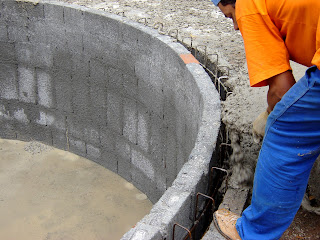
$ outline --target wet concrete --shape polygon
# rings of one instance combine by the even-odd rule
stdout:
[[[87,239],[93,240],[104,239],[120,239],[122,235],[132,228],[142,217],[150,211],[152,204],[143,193],[136,189],[133,185],[114,173],[93,162],[66,151],[59,150],[37,142],[24,142],[13,140],[6,140],[0,139],[0,239],[48,240],[61,239]]]

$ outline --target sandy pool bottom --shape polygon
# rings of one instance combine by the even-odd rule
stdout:
[[[145,195],[124,179],[101,166],[93,162],[68,152],[60,150],[35,142],[25,142],[0,139],[0,239],[29,240],[71,240],[75,239],[96,240],[117,240],[150,211],[152,204]]]

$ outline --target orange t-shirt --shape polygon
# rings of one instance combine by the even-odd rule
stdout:
[[[237,0],[236,5],[236,19],[240,30],[244,40],[245,49],[251,86],[258,87],[267,85],[267,79],[291,69],[289,60],[308,66],[316,65],[320,70],[320,20],[319,16],[320,10],[320,0]]]

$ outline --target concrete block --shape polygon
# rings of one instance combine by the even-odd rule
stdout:
[[[20,65],[18,67],[18,73],[19,93],[19,99],[24,102],[31,103],[36,103],[36,97],[37,99],[36,90],[35,72],[34,68],[25,67]]]
[[[89,144],[86,144],[87,152],[87,157],[85,157],[91,160],[96,162],[100,161],[101,157],[101,152],[99,147]]]
[[[48,127],[54,126],[55,118],[55,117],[52,113],[44,111],[41,111],[41,110],[37,113],[39,114],[37,118],[36,118],[34,122],[37,124],[41,125],[42,126],[50,126]]]
[[[166,129],[161,118],[155,114],[151,112],[150,119],[150,127],[151,125],[150,131],[149,152],[154,160],[154,161],[159,162],[163,161],[164,156],[164,152],[165,140],[166,140],[165,135],[167,130]]]
[[[61,69],[55,69],[53,73],[54,92],[55,100],[55,105],[58,110],[68,112],[72,112],[72,90],[71,86],[72,86],[71,78],[71,74],[68,72],[66,72]]]
[[[0,85],[0,99],[8,99],[6,100],[18,99],[17,84],[18,86],[17,79],[17,65],[7,64],[1,64],[0,62],[0,80],[1,78]]]
[[[142,54],[140,56],[135,59],[134,66],[135,73],[138,79],[148,83],[150,82],[150,61],[151,63],[150,57]]]
[[[106,70],[108,85],[108,89],[112,89],[113,91],[122,93],[123,89],[123,82],[124,80],[122,70],[118,68],[107,67]]]
[[[46,39],[41,40],[37,37],[39,42],[37,42],[35,46],[33,48],[33,56],[32,61],[28,64],[31,64],[36,67],[46,69],[51,68],[53,65],[53,56],[52,49],[50,45],[44,44],[45,40]],[[38,31],[41,32],[41,30]]]
[[[56,111],[55,111],[53,115],[54,115],[53,128],[57,130],[62,130],[60,131],[66,132],[67,130],[67,116],[63,113]]]
[[[156,173],[152,162],[151,159],[144,155],[140,152],[135,149],[132,149],[131,152],[131,157],[132,165],[138,169],[143,173],[143,175],[152,181],[156,180],[155,179],[155,175]]]
[[[98,146],[100,145],[100,137],[99,128],[96,126],[89,126],[91,125],[87,123],[85,128],[83,129],[84,137],[85,141],[87,142],[95,145]]]
[[[131,99],[125,98],[123,100],[123,107],[124,111],[123,116],[123,133],[124,137],[134,144],[137,144],[137,126],[138,122],[137,109],[137,102]]]
[[[124,73],[122,74],[123,82],[123,91],[124,95],[130,97],[128,98],[132,98],[137,99],[138,91],[138,80],[136,76],[134,75],[129,75],[128,73]]]
[[[83,43],[83,33],[78,29],[71,28],[67,28],[65,32],[66,38],[66,43],[70,52],[75,55],[79,55],[83,53],[84,48]],[[82,63],[82,61],[72,61],[77,64]],[[74,57],[73,58],[74,60]]]
[[[67,57],[67,54],[63,55],[63,52],[67,52],[67,45],[66,30],[64,26],[65,25],[59,25],[46,21],[46,25],[44,25],[45,29],[43,30],[45,33],[46,44],[50,45],[52,49],[53,49],[58,53],[53,52],[53,57],[54,63],[56,67],[63,67],[63,64],[70,64],[69,59],[65,60],[64,59],[63,57]],[[66,65],[66,69],[68,69],[69,65]],[[59,58],[62,62],[60,65],[59,60]]]
[[[53,140],[52,136],[51,129],[50,127],[36,124],[32,123],[31,123],[27,126],[30,127],[29,136],[33,141],[37,141],[42,142],[48,145],[52,146],[53,144]]]
[[[29,120],[24,108],[20,107],[16,107],[18,108],[14,109],[12,115],[14,119],[21,123],[26,124],[30,123],[30,120]]]
[[[72,92],[72,109],[74,114],[82,118],[82,121],[90,121],[90,104],[89,85],[89,81],[87,76],[84,76],[80,74],[76,73],[76,74],[71,76],[71,80],[72,86],[71,84]]]
[[[151,85],[150,81],[143,81],[142,79],[138,79],[138,101],[142,103],[147,109],[150,109],[160,116],[162,116],[164,111],[164,98],[165,98],[163,93],[162,90],[159,91]]]
[[[167,186],[171,186],[172,183],[175,179],[177,175],[177,144],[174,132],[168,131],[167,134],[166,144],[165,153],[165,158],[164,156],[165,162],[166,174],[167,182]]]
[[[0,41],[0,63],[10,63],[12,64],[17,62],[16,52],[14,43],[10,42],[8,42]]]
[[[86,153],[86,143],[83,141],[79,139],[73,137],[69,135],[68,139],[69,141],[69,148],[72,153],[76,153],[75,154],[85,158],[87,154]]]
[[[9,121],[1,116],[1,112],[0,114],[0,138],[9,139],[16,139],[16,132],[15,127],[13,121]]]
[[[102,149],[103,149],[108,152],[115,152],[115,139],[118,139],[118,134],[114,132],[110,129],[106,127],[102,128],[101,128],[99,133],[100,133],[101,150]]]
[[[53,146],[59,149],[66,150],[64,151],[69,151],[70,149],[69,137],[66,131],[54,129],[53,131],[52,129]]]
[[[116,154],[114,152],[104,148],[105,149],[101,149],[101,157],[99,161],[97,163],[110,170],[111,171],[115,172],[113,173],[118,173],[118,158]]]
[[[81,33],[84,32],[86,22],[85,24],[84,14],[85,16],[85,14],[80,7],[73,8],[65,7],[63,10],[63,16],[64,24],[66,27],[67,28],[72,29],[76,32],[77,32]]]
[[[7,32],[8,30],[8,37],[9,41],[14,42],[28,42],[29,40],[29,31],[27,25],[27,23],[22,20],[21,21],[19,26],[17,23],[12,24],[12,23],[8,25]]]
[[[118,94],[114,92],[110,91],[108,91],[107,96],[107,126],[111,129],[120,134],[124,133],[123,132],[123,105],[123,101],[122,97]]]
[[[131,161],[131,147],[127,140],[124,139],[123,136],[119,136],[116,138],[115,145],[115,153],[118,157],[118,174],[128,181],[131,182],[132,180],[131,170],[132,166]]]
[[[55,70],[58,70],[66,72],[71,72],[72,68],[72,64],[73,60],[72,61],[73,56],[70,50],[65,49],[65,48],[61,43],[58,47],[58,49],[55,49],[53,52],[53,66]],[[63,33],[64,35],[65,37],[65,33]]]
[[[69,136],[75,138],[80,139],[84,141],[88,140],[87,139],[85,135],[85,129],[87,126],[86,122],[82,121],[84,120],[80,118],[76,115],[70,115],[72,116],[68,116],[66,120],[67,122],[67,127]]]
[[[38,100],[39,105],[41,105],[47,108],[50,108],[54,107],[53,104],[54,101],[53,96],[53,89],[51,76],[48,72],[44,71],[41,69],[36,69],[37,84]]]
[[[160,232],[159,227],[152,226],[140,223],[137,224],[137,225],[124,235],[121,239],[122,240],[138,240],[145,239],[156,240],[163,239],[163,237]]]
[[[17,10],[19,11],[19,15],[22,17],[26,18],[29,17],[29,20],[32,21],[40,21],[44,19],[44,9],[42,4],[35,4],[31,2],[21,2],[19,1],[17,5],[19,5],[18,6]]]
[[[106,117],[107,97],[107,88],[108,80],[106,74],[106,70],[104,64],[96,59],[91,58],[90,61],[89,68],[90,76],[89,74],[90,90],[90,96],[91,106],[94,106],[95,109],[98,109],[98,111],[93,111],[95,112],[99,115]],[[105,114],[101,114],[99,111],[100,108],[100,111],[105,111]],[[97,117],[100,118],[100,116]]]
[[[142,170],[136,167],[137,166],[132,166],[131,170],[132,182],[137,189],[138,187],[138,189],[146,194],[151,202],[154,203],[159,199],[159,195],[157,191],[155,191],[156,189],[156,185],[154,181],[149,179],[145,174],[145,173],[141,171]]]
[[[64,7],[60,5],[45,4],[43,5],[44,9],[44,13],[45,19],[47,22],[50,22],[55,25],[60,26],[64,24]]]
[[[149,143],[150,127],[151,129],[150,122],[150,115],[148,111],[144,108],[140,106],[138,106],[138,113],[137,140],[137,144],[146,152],[148,152],[149,148]]]
[[[3,23],[5,22],[1,21],[0,22],[0,41],[7,42],[8,40],[8,34],[7,25]]]

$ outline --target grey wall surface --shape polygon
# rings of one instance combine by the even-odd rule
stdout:
[[[122,238],[125,239],[163,239],[171,237],[173,223],[177,222],[187,227],[191,226],[196,192],[206,192],[209,166],[214,149],[220,124],[220,107],[219,96],[205,71],[196,63],[187,64],[181,59],[180,54],[190,54],[187,50],[170,38],[137,23],[107,13],[50,1],[34,3],[10,0],[0,0],[0,137],[12,139],[40,141],[58,148],[70,151],[94,161],[117,173],[143,191],[155,205],[149,214]]]

